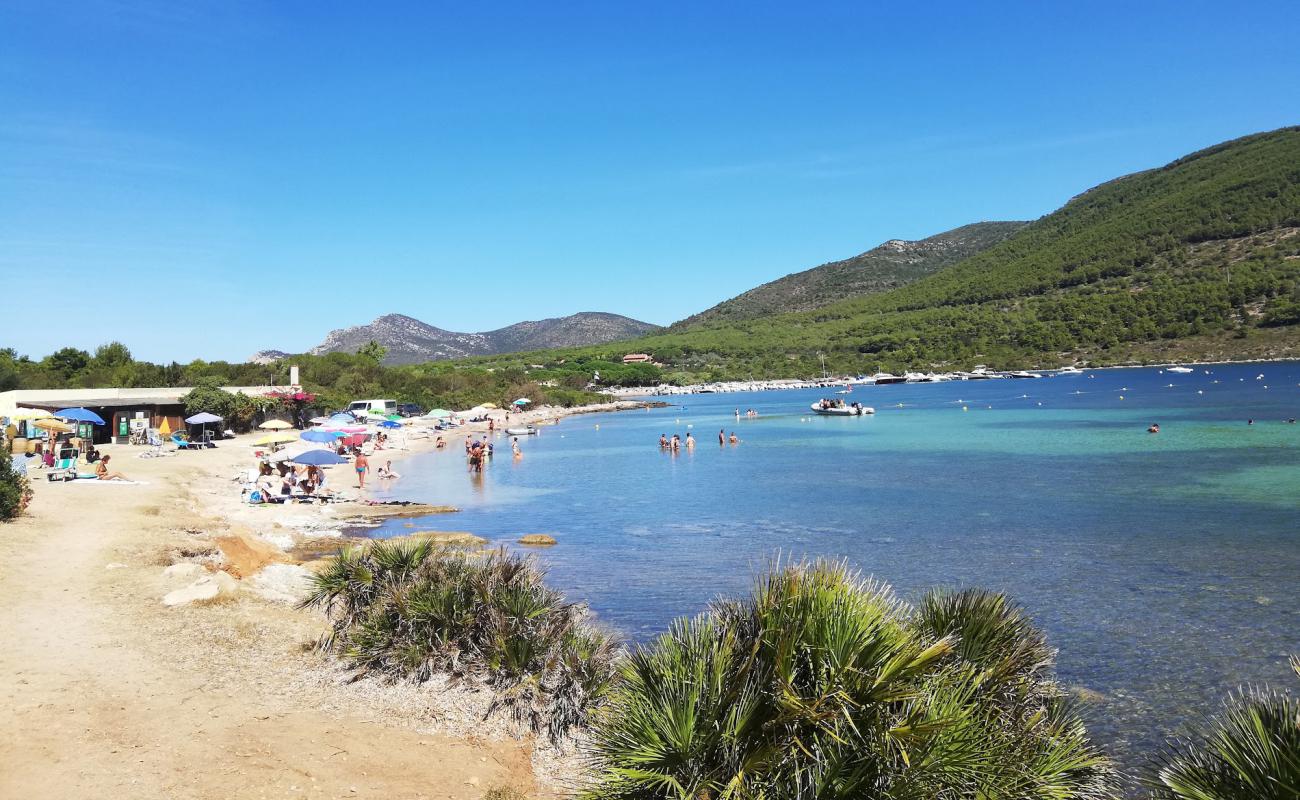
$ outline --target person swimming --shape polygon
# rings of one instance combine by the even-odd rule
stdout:
[[[1148,427],[1147,431],[1150,433],[1160,433],[1160,428],[1158,423],[1153,423]]]
[[[734,445],[739,443],[739,439],[736,433],[733,431],[730,435],[729,440],[730,444]]]

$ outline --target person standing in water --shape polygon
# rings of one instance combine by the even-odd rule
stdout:
[[[659,445],[661,449],[668,449],[669,445],[669,442],[665,434],[661,434],[659,441]]]
[[[730,444],[734,445],[738,444],[740,440],[735,432],[733,431],[730,436],[729,439]]]
[[[720,446],[725,446],[726,442],[725,429],[720,429],[718,436],[718,439]]]
[[[354,464],[357,475],[359,488],[364,488],[365,478],[369,468],[368,459],[364,453],[358,452]]]
[[[685,445],[688,450],[693,450],[695,446],[695,440],[692,433],[688,432],[685,439]]]
[[[518,436],[512,439],[512,452],[515,460],[521,460],[523,455],[519,445]]]

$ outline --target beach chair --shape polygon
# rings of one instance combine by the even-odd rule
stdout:
[[[77,479],[78,475],[77,467],[79,452],[77,447],[62,447],[59,451],[54,466],[47,470],[46,475],[48,481],[61,480],[65,481]]]
[[[171,440],[179,450],[201,449],[201,443],[188,441],[180,437],[179,434],[172,434]]]

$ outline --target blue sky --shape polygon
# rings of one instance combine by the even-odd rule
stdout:
[[[6,279],[3,345],[38,357],[67,344],[89,348],[115,338],[151,360],[240,359],[263,347],[302,351],[329,330],[398,311],[449,329],[471,331],[585,310],[605,310],[666,324],[778,276],[863,251],[889,238],[919,238],[976,220],[1037,218],[1092,185],[1229,138],[1300,122],[1300,3],[934,3],[928,4],[622,3],[38,2],[0,2],[0,275]],[[50,314],[49,285],[95,288],[93,311],[70,299]],[[14,278],[30,278],[27,307],[15,291]]]

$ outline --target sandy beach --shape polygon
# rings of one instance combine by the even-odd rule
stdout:
[[[255,464],[249,435],[221,442],[219,448],[155,458],[136,458],[142,448],[109,445],[100,449],[135,483],[47,482],[39,470],[32,473],[35,494],[28,515],[5,527],[0,538],[0,632],[6,643],[0,654],[6,723],[0,731],[0,798],[216,798],[308,797],[479,798],[493,788],[513,789],[529,797],[560,797],[572,773],[575,757],[512,731],[506,721],[483,718],[489,692],[438,685],[383,685],[367,678],[356,682],[309,646],[326,628],[322,613],[294,609],[310,560],[332,550],[345,520],[368,509],[358,504],[251,506],[241,501],[237,474]],[[220,573],[233,579],[216,600],[168,607],[162,598]],[[575,409],[541,409],[511,416],[511,424],[546,421],[576,413],[637,407],[627,402]],[[406,437],[409,449],[380,452],[371,467],[432,448],[435,440]],[[331,486],[364,500],[348,465],[330,471]],[[448,435],[449,447],[487,427],[476,423]]]

